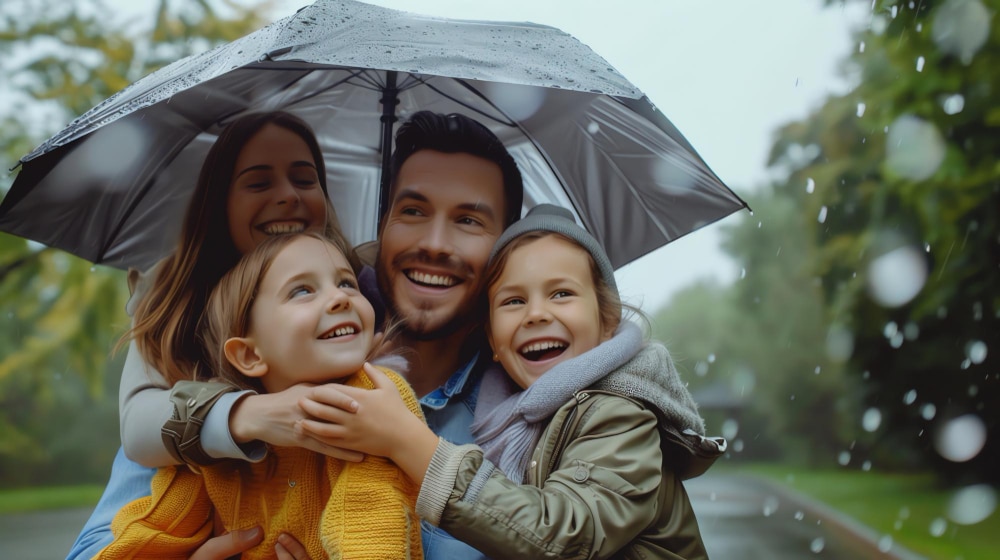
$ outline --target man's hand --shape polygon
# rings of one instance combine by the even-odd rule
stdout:
[[[278,393],[251,395],[240,400],[233,408],[230,418],[230,431],[237,443],[243,443],[258,440],[280,447],[299,447],[342,460],[357,462],[363,460],[363,454],[331,445],[327,442],[295,429],[296,423],[307,418],[306,413],[298,404],[304,398],[315,388],[311,385],[301,384],[293,386]],[[344,410],[350,410],[354,399],[332,397],[329,402],[330,407],[344,407]]]

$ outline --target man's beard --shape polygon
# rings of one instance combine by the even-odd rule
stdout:
[[[394,287],[385,271],[380,248],[376,261],[376,277],[379,291],[387,312],[387,321],[396,323],[395,328],[400,336],[416,341],[430,341],[443,339],[462,331],[469,331],[483,324],[486,306],[483,296],[475,297],[468,301],[462,302],[467,309],[462,309],[462,305],[455,309],[451,317],[441,323],[438,317],[433,316],[433,309],[424,309],[414,306],[413,317],[407,318],[396,303]],[[402,262],[413,259],[406,256],[400,256],[390,265],[397,275],[404,276]],[[462,270],[468,267],[464,262],[450,265],[458,275],[468,280],[472,275]]]

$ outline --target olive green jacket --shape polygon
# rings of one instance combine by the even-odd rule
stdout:
[[[582,391],[555,413],[534,450],[524,485],[516,485],[483,456],[482,450],[476,445],[456,446],[441,439],[424,479],[416,507],[420,516],[493,558],[630,558],[707,559],[696,518],[681,480],[702,473],[725,449],[725,442],[665,429],[662,412],[642,399],[630,398],[601,389]]]

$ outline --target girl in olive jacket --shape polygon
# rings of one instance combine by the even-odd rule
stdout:
[[[700,474],[725,450],[725,440],[705,438],[703,421],[663,345],[645,342],[638,326],[621,318],[622,308],[610,262],[598,242],[574,222],[568,210],[549,205],[537,206],[500,236],[491,256],[487,276],[490,319],[486,330],[496,360],[502,365],[487,372],[481,386],[473,429],[478,445],[455,446],[389,410],[390,399],[358,396],[358,413],[333,419],[344,428],[345,446],[390,457],[421,485],[416,508],[421,517],[494,558],[628,558],[707,559],[695,515],[681,480]]]

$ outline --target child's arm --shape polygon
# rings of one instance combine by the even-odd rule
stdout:
[[[568,444],[561,459],[540,487],[515,484],[484,458],[480,448],[473,445],[456,446],[436,437],[425,424],[407,419],[399,400],[376,374],[370,374],[377,389],[359,392],[341,386],[359,402],[356,415],[334,410],[323,411],[321,387],[301,405],[312,415],[328,422],[303,421],[302,429],[321,432],[344,447],[390,458],[422,486],[416,508],[420,516],[490,556],[528,558],[563,557],[608,558],[635,538],[658,514],[659,489],[672,493],[669,505],[679,514],[673,534],[665,535],[679,558],[702,558],[704,550],[697,524],[686,522],[694,518],[687,495],[672,472],[662,470],[662,455],[655,414],[626,399],[608,398],[611,414],[590,414],[581,425],[579,437]]]

